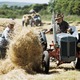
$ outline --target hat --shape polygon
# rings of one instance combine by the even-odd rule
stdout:
[[[64,17],[64,15],[62,14],[57,14],[55,18],[55,20],[57,20]]]
[[[14,21],[10,21],[9,24],[11,25],[15,25],[15,22]]]

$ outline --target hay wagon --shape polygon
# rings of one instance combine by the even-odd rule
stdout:
[[[30,14],[28,15],[23,15],[22,22],[22,26],[25,26],[30,25],[31,27],[36,26],[42,26],[41,16],[40,18],[39,14],[37,14],[34,16]]]

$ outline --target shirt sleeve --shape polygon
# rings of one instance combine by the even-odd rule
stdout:
[[[3,35],[4,38],[8,41],[10,41],[9,36],[9,30],[5,30],[2,35]]]

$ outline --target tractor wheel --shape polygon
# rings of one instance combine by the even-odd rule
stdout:
[[[50,60],[48,51],[44,51],[43,54],[44,55],[43,60],[43,70],[47,75],[49,72],[49,70]]]
[[[77,58],[77,62],[75,66],[76,69],[80,70],[80,58]]]
[[[47,48],[47,41],[46,37],[45,32],[40,32],[41,41],[43,49],[44,50],[48,49]]]

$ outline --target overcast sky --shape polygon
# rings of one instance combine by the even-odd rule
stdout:
[[[6,1],[13,2],[23,2],[36,3],[48,3],[50,1],[48,0],[0,0],[0,2]]]

